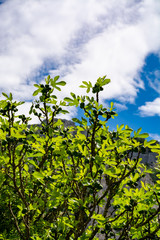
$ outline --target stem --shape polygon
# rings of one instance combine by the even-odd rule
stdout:
[[[98,104],[99,101],[99,92],[97,92],[96,95],[96,100]]]
[[[15,225],[19,234],[21,238],[25,240],[24,236],[23,236],[19,227],[17,219],[13,212],[10,201],[9,203],[9,208],[12,215],[14,219],[15,223]]]

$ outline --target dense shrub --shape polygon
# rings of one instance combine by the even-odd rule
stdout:
[[[34,125],[29,127],[29,119],[24,115],[18,115],[17,108],[24,103],[14,101],[11,94],[4,94],[5,100],[0,100],[0,211],[0,233],[1,239],[22,239],[26,240],[33,239],[77,240],[92,239],[160,239],[160,175],[157,174],[157,179],[154,186],[141,181],[146,172],[151,172],[141,162],[141,152],[148,148],[159,154],[160,146],[154,141],[146,141],[147,133],[140,133],[141,129],[134,131],[127,126],[118,126],[116,131],[110,132],[108,125],[116,115],[112,102],[108,109],[99,103],[99,95],[103,87],[111,81],[105,77],[98,79],[94,85],[84,81],[81,87],[87,89],[88,94],[91,90],[93,96],[77,96],[73,93],[68,97],[59,102],[54,90],[60,90],[61,86],[65,85],[65,81],[60,81],[58,76],[52,80],[49,75],[44,84],[35,84],[36,90],[32,95],[40,97],[33,102],[30,112],[38,117],[42,125]],[[79,107],[85,112],[81,119],[74,118],[75,126],[66,128],[61,120],[55,121],[59,114],[69,112],[69,106]],[[145,140],[138,142],[138,137]]]

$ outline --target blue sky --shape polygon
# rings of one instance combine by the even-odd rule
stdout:
[[[37,82],[43,82],[46,75],[50,74],[51,76],[60,75],[62,79],[66,81],[67,85],[62,92],[58,93],[59,100],[68,95],[71,91],[80,94],[84,94],[84,90],[78,88],[82,81],[90,81],[94,83],[98,77],[106,75],[111,79],[111,83],[105,89],[101,96],[101,101],[107,105],[109,101],[114,101],[119,116],[111,123],[111,129],[115,128],[116,124],[127,124],[135,130],[142,126],[143,132],[148,132],[152,138],[160,140],[160,0],[100,0],[63,0],[59,1],[55,0],[4,0],[0,2],[0,92],[12,92],[15,99],[26,101],[25,105],[19,109],[20,113],[24,112],[27,116],[32,98],[33,84]],[[79,111],[73,107],[70,114],[64,117],[70,119],[78,115]],[[32,122],[35,123],[37,119],[33,118]]]
[[[144,82],[145,87],[144,89],[140,89],[135,100],[134,104],[128,104],[126,109],[122,111],[119,111],[117,107],[118,116],[114,121],[113,128],[116,128],[116,124],[124,124],[124,123],[135,129],[142,127],[143,131],[143,132],[147,132],[150,133],[151,137],[160,140],[159,136],[160,134],[160,102],[158,106],[156,104],[156,108],[155,110],[155,105],[152,103],[156,100],[154,99],[159,99],[160,93],[160,75],[158,75],[158,77],[157,81],[155,81],[156,77],[155,75],[160,73],[160,60],[158,55],[153,53],[147,55],[145,59],[145,63],[141,71],[140,75]],[[113,99],[113,101],[115,100],[117,99]],[[153,86],[151,84],[152,82]]]

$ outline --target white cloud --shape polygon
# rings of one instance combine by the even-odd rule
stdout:
[[[124,104],[116,103],[115,101],[114,105],[115,107],[117,112],[121,111],[126,110],[128,109],[126,105]]]
[[[34,2],[30,0],[24,0],[23,2],[19,0],[9,0],[0,8],[0,17],[3,21],[0,27],[1,33],[1,56],[0,60],[1,66],[1,75],[6,79],[8,84],[18,84],[24,81],[43,64],[45,60],[48,60],[59,63],[66,57],[69,50],[69,44],[75,37],[75,33],[79,31],[83,26],[94,22],[96,27],[96,17],[104,12],[103,7],[103,0],[101,5],[96,2],[98,1],[93,1],[94,8],[90,8],[92,2],[85,3],[85,1],[81,1],[81,4],[77,4],[76,1],[68,0],[60,2],[48,0],[44,1],[35,0]],[[7,70],[10,70],[10,76],[7,75]]]
[[[154,71],[152,74],[151,72],[149,77],[147,77],[149,82],[149,84],[154,90],[160,94],[160,71],[158,70]]]
[[[159,51],[160,47],[160,42],[156,39],[160,39],[160,14],[159,16],[160,6],[157,1],[147,1],[131,5],[133,6],[127,6],[127,2],[123,1],[123,4],[114,5],[115,1],[111,9],[106,15],[108,25],[98,34],[97,34],[84,45],[78,55],[79,59],[77,63],[64,67],[64,65],[59,69],[58,73],[64,73],[64,78],[68,84],[68,92],[72,89],[77,90],[78,94],[77,86],[84,80],[95,81],[100,76],[107,74],[113,80],[103,93],[103,98],[106,99],[115,98],[123,102],[127,101],[133,103],[137,94],[139,88],[144,88],[144,84],[139,77],[139,72],[144,64],[145,57],[152,51]],[[58,71],[51,71],[53,75]]]
[[[151,134],[150,132],[149,136],[153,139],[158,140],[156,141],[160,142],[160,135],[156,134]]]
[[[145,105],[139,107],[140,115],[144,117],[149,116],[153,116],[157,115],[160,116],[160,98],[156,98],[153,102],[146,102]]]
[[[32,85],[39,77],[42,69],[53,74],[60,74],[67,82],[67,86],[64,91],[67,96],[71,90],[81,95],[82,91],[76,88],[84,80],[94,81],[100,76],[107,75],[112,81],[110,85],[106,87],[102,95],[102,100],[106,99],[115,98],[123,103],[129,102],[133,103],[137,95],[139,88],[144,88],[144,84],[139,77],[139,73],[144,64],[145,57],[151,52],[160,52],[160,2],[156,0],[133,1],[123,0],[118,1],[102,0],[101,1],[95,0],[64,0],[60,1],[52,0],[22,0],[8,0],[0,6],[0,88],[3,90],[12,91],[17,99],[23,99],[28,101],[32,98],[31,94],[33,90]],[[60,99],[64,96],[63,91],[59,95]]]

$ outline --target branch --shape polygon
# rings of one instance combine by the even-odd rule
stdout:
[[[25,240],[25,238],[21,232],[20,228],[19,227],[17,219],[13,212],[10,201],[9,204],[9,208],[12,215],[14,219],[15,223],[15,225],[19,234],[21,238]]]

